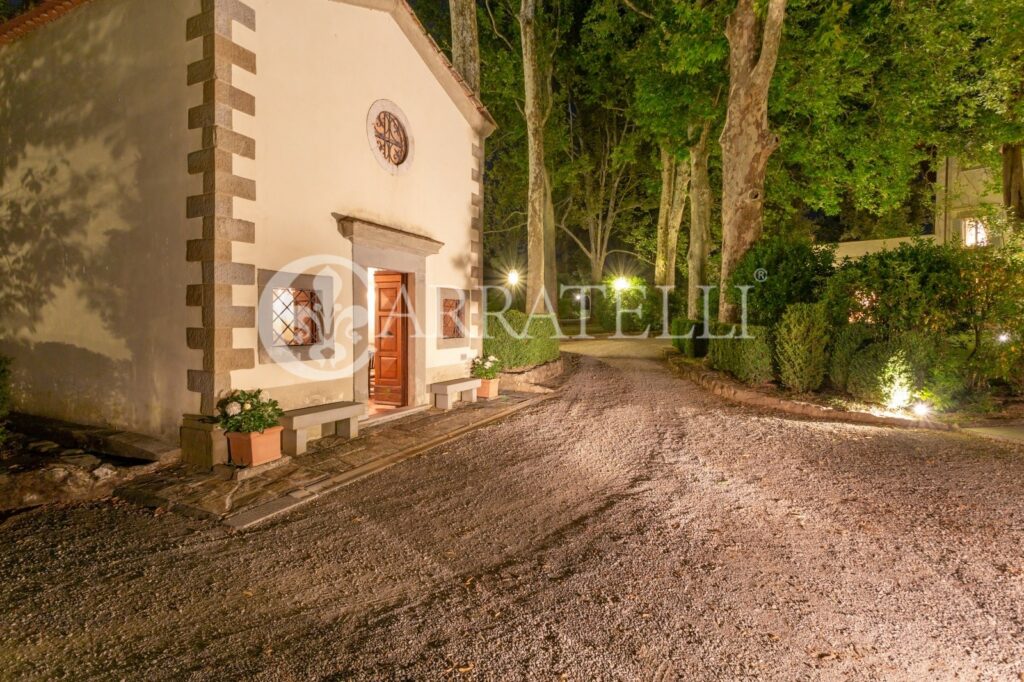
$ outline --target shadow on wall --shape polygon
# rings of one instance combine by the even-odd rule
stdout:
[[[114,0],[84,6],[63,19],[0,49],[0,278],[0,351],[14,357],[16,408],[42,415],[133,430],[174,439],[182,412],[198,407],[198,400],[186,390],[186,368],[201,364],[196,353],[186,349],[183,332],[189,321],[183,293],[189,278],[183,250],[191,231],[183,212],[191,184],[184,165],[189,146],[186,109],[198,99],[184,84],[188,55],[183,29],[191,3],[159,3]]]

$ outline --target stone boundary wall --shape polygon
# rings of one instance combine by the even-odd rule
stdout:
[[[922,420],[876,415],[864,412],[841,411],[807,402],[801,402],[763,393],[747,387],[719,373],[669,355],[667,360],[671,368],[680,375],[712,393],[735,403],[747,406],[769,409],[793,415],[823,420],[867,425],[952,431],[959,431],[957,426],[931,420]]]
[[[255,265],[234,262],[232,255],[232,242],[255,243],[255,224],[234,218],[235,199],[256,201],[256,181],[233,174],[234,155],[255,160],[255,140],[234,131],[233,118],[236,112],[255,116],[255,96],[232,85],[232,72],[235,66],[256,75],[256,54],[232,41],[235,22],[255,32],[255,10],[239,0],[202,0],[201,13],[187,20],[186,40],[203,40],[203,59],[188,65],[187,81],[190,86],[202,86],[204,102],[188,111],[188,125],[190,130],[201,130],[201,148],[188,155],[188,173],[203,177],[203,194],[187,197],[186,218],[202,220],[202,237],[188,241],[186,260],[201,264],[201,282],[189,286],[186,295],[187,305],[202,308],[202,326],[187,329],[186,340],[189,348],[203,351],[202,368],[188,369],[188,389],[201,395],[201,413],[213,414],[218,395],[230,389],[230,371],[255,367],[255,350],[234,348],[234,328],[255,328],[255,307],[233,305],[232,290],[233,285],[254,285],[256,281]]]

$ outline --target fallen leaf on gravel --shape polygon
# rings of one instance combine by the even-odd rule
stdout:
[[[253,597],[254,595],[254,593],[253,592],[249,590],[245,590],[243,593],[245,597]]]
[[[472,671],[475,666],[473,662],[469,662],[462,666],[457,667],[456,670],[460,673],[467,673]]]

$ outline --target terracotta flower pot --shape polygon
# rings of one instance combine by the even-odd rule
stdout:
[[[279,459],[281,455],[281,438],[282,426],[268,427],[264,432],[243,433],[239,432],[228,432],[226,435],[228,439],[231,464],[238,466],[256,466]]]
[[[478,390],[478,397],[487,400],[497,398],[499,394],[499,379],[495,378],[496,379],[482,379],[480,388]]]

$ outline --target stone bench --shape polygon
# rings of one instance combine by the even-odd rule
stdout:
[[[466,378],[434,383],[430,385],[430,392],[434,397],[435,407],[445,410],[452,409],[453,397],[456,393],[460,394],[463,402],[475,403],[477,399],[477,391],[481,385],[481,380],[477,378]]]
[[[335,435],[350,439],[358,436],[358,418],[365,414],[366,404],[357,402],[337,402],[327,404],[302,408],[288,411],[280,418],[280,423],[284,428],[282,436],[282,452],[288,455],[301,455],[307,451],[308,429],[313,426],[322,425],[322,436]]]

